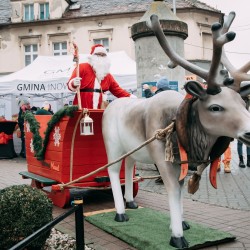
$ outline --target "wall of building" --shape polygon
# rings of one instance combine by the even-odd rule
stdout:
[[[60,42],[67,41],[70,47],[70,42],[75,41],[79,48],[80,53],[90,53],[90,48],[93,44],[93,39],[107,37],[109,38],[110,46],[110,51],[117,51],[124,50],[132,58],[134,58],[134,46],[133,41],[130,36],[130,28],[133,23],[137,21],[137,18],[121,17],[116,19],[108,18],[110,19],[101,20],[101,26],[98,26],[98,19],[76,20],[56,22],[42,22],[35,24],[12,25],[0,31],[0,35],[2,38],[0,52],[0,56],[6,60],[0,60],[0,73],[13,72],[19,70],[25,66],[24,55],[24,45],[36,43],[39,44],[38,49],[38,55],[53,55],[53,42]],[[69,50],[68,53],[72,53]]]
[[[110,42],[110,51],[115,51],[124,50],[131,58],[135,59],[135,46],[130,33],[130,27],[142,17],[143,13],[137,13],[122,15],[116,15],[101,17],[78,18],[69,20],[55,20],[55,18],[60,18],[67,7],[66,1],[56,0],[47,0],[51,7],[51,19],[48,21],[41,21],[17,23],[0,28],[0,57],[5,59],[0,61],[0,74],[14,72],[21,69],[25,66],[24,57],[24,45],[35,43],[39,44],[38,51],[38,55],[53,55],[53,50],[52,46],[53,42],[60,42],[67,41],[68,43],[75,41],[79,47],[79,53],[89,53],[90,48],[93,44],[93,39],[108,37]],[[211,56],[212,40],[210,26],[213,22],[218,21],[220,15],[216,13],[200,11],[192,11],[186,10],[176,13],[179,18],[188,24],[188,37],[184,42],[184,51],[186,60],[210,60]],[[19,2],[12,1],[13,11],[12,22],[20,22],[20,17],[16,17],[23,12]],[[204,52],[203,48],[204,44],[210,48]],[[24,2],[35,2],[33,1],[25,0]]]
[[[63,14],[68,6],[69,5],[65,2],[67,1],[57,0],[44,0],[42,1],[24,0],[22,1],[11,1],[12,13],[11,21],[14,23],[22,22],[24,10],[24,4],[34,4],[34,16],[35,20],[39,20],[39,4],[42,3],[49,3],[50,9],[50,19],[56,19],[61,18]]]
[[[206,12],[188,11],[186,12],[178,13],[177,16],[182,20],[188,24],[188,38],[184,42],[185,50],[184,48],[185,54],[185,58],[189,60],[211,60],[212,52],[212,38],[211,25],[214,23],[219,21],[219,17],[217,13],[216,15],[210,12]]]

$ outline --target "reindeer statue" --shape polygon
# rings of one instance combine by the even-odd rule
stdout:
[[[185,84],[185,89],[191,98],[185,98],[182,94],[171,90],[162,92],[149,99],[141,99],[121,98],[112,102],[104,112],[102,126],[105,145],[109,163],[140,145],[154,135],[156,130],[165,128],[175,119],[175,130],[171,135],[171,141],[174,152],[178,145],[184,148],[188,158],[188,162],[196,163],[197,169],[196,178],[200,176],[205,167],[223,153],[232,138],[237,138],[250,147],[250,114],[247,110],[241,96],[247,96],[250,92],[250,85],[240,89],[240,77],[235,81],[229,77],[226,70],[219,71],[219,67],[223,45],[235,38],[235,32],[227,32],[233,20],[234,13],[230,13],[222,27],[218,22],[212,26],[213,42],[213,55],[209,72],[200,68],[182,58],[172,50],[161,29],[157,15],[151,15],[151,27],[164,51],[171,60],[169,66],[173,67],[179,65],[206,80],[208,89],[204,90],[198,82],[190,81]],[[182,173],[182,157],[178,150],[174,154],[174,160],[165,159],[166,145],[167,139],[162,140],[155,140],[127,157],[125,161],[126,172],[125,193],[126,207],[134,209],[138,207],[133,198],[132,185],[133,167],[136,161],[148,164],[156,163],[168,193],[170,211],[172,236],[169,244],[179,249],[188,247],[188,243],[183,234],[183,230],[189,229],[189,225],[183,220],[183,211],[182,190],[185,178],[178,178]],[[119,178],[119,173],[121,166],[121,161],[108,168],[112,188],[116,211],[115,221],[122,222],[128,220],[125,209]]]

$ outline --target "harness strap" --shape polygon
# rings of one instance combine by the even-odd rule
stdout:
[[[183,147],[179,142],[178,140],[179,153],[180,153],[181,166],[181,170],[179,178],[179,181],[183,180],[186,176],[188,172],[188,162],[186,150]]]
[[[183,180],[186,176],[188,172],[188,165],[187,154],[185,150],[182,145],[178,142],[179,149],[181,162],[180,161],[181,166],[181,170],[179,178],[179,181]],[[219,157],[212,161],[210,166],[209,177],[211,185],[216,189],[217,189],[217,169],[220,159]]]
[[[217,158],[213,161],[211,162],[209,176],[210,182],[212,186],[216,189],[217,189],[217,183],[216,178],[217,174],[217,170],[220,159],[219,157]]]

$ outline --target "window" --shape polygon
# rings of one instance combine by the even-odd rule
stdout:
[[[40,20],[48,20],[49,18],[49,3],[42,3],[44,4],[40,4]]]
[[[106,47],[107,52],[109,52],[109,39],[107,38],[102,38],[98,39],[93,39],[94,44],[102,44],[105,49]]]
[[[24,21],[33,21],[34,19],[34,5],[32,4],[27,4],[29,5],[24,5]]]
[[[53,43],[53,52],[54,56],[67,55],[67,42],[57,42]]]
[[[99,29],[97,30],[88,30],[89,40],[89,41],[93,41],[93,44],[101,44],[105,47],[108,52],[110,52],[110,48],[111,44],[110,44],[113,38],[113,29]]]
[[[30,45],[24,45],[25,53],[25,66],[29,65],[32,62],[37,58],[38,54],[38,48],[37,44],[34,44]]]

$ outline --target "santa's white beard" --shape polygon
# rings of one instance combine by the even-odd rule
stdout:
[[[97,79],[100,81],[102,81],[105,76],[110,72],[110,61],[108,57],[107,56],[103,57],[95,55],[91,55],[89,58],[89,62],[90,64],[93,68],[96,74]]]

